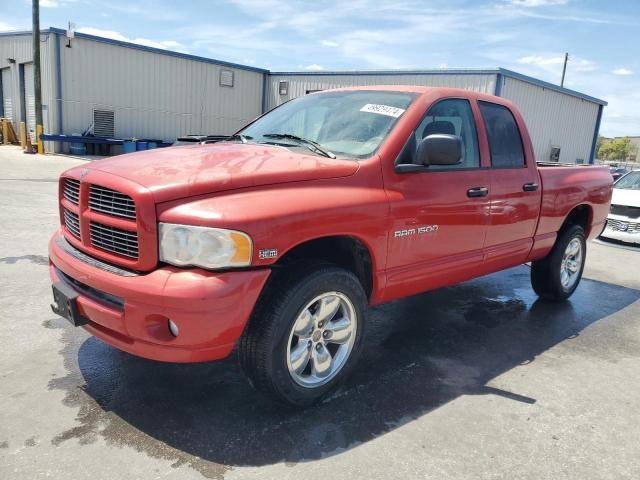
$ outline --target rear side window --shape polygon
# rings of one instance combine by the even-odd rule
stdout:
[[[525,166],[525,160],[523,146],[521,136],[517,125],[512,113],[509,109],[501,105],[480,101],[479,106],[485,123],[491,155],[491,166],[497,168],[508,168],[521,167]]]

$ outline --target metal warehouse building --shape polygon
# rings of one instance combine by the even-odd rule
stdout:
[[[410,84],[415,85],[457,87],[501,96],[515,102],[528,124],[538,161],[586,162],[593,161],[604,101],[590,96],[504,69],[347,72],[277,72],[78,33],[69,41],[64,30],[51,28],[41,32],[42,101],[45,133],[64,134],[81,133],[91,126],[96,135],[120,138],[146,138],[170,140],[185,134],[230,134],[262,113],[288,100],[315,91],[344,86],[385,84],[390,85]],[[24,120],[29,131],[35,131],[31,32],[0,33],[0,116],[11,118],[15,125]],[[60,145],[46,144],[48,151],[60,150]]]

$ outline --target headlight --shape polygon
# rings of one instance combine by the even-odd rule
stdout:
[[[252,240],[246,233],[232,230],[175,224],[159,223],[159,246],[160,260],[176,266],[197,266],[209,269],[216,269],[232,267],[241,267],[250,265],[252,256]]]

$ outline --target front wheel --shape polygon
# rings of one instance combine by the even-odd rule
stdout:
[[[362,345],[365,322],[366,297],[359,281],[352,273],[340,268],[331,266],[297,268],[284,277],[275,280],[259,303],[240,343],[240,357],[243,368],[254,386],[277,400],[297,406],[305,406],[318,401],[346,377],[355,364]]]
[[[577,287],[582,277],[586,256],[586,241],[584,231],[581,226],[573,225],[560,233],[554,246],[549,254],[543,259],[532,262],[531,275],[531,280],[534,291],[542,298],[555,301],[563,301],[570,297]]]

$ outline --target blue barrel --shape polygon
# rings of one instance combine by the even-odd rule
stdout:
[[[148,144],[147,148],[150,149],[156,149],[158,147],[157,142],[148,142]]]
[[[139,151],[147,150],[148,148],[148,142],[144,141],[137,141],[136,144],[136,150]]]
[[[70,153],[73,155],[86,155],[86,146],[84,143],[74,142],[69,145],[70,149]],[[83,136],[79,133],[72,133],[72,136]]]
[[[71,143],[70,146],[70,153],[73,155],[83,156],[86,155],[86,148],[85,144],[81,143]]]
[[[124,154],[125,153],[132,153],[136,151],[136,142],[132,141],[124,141],[122,148]]]

